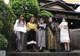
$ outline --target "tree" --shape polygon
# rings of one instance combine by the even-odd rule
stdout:
[[[32,14],[36,16],[39,12],[40,10],[39,6],[38,5],[38,1],[36,0],[10,0],[9,5],[9,6],[17,17],[17,18],[22,14],[26,15],[26,18],[29,18],[27,16],[28,14]]]
[[[50,17],[53,17],[53,14],[50,12],[45,10],[41,10],[39,14],[38,15],[39,17],[44,18],[45,21],[47,22]]]
[[[10,39],[12,34],[11,34],[13,30],[13,18],[15,17],[13,13],[10,9],[9,7],[8,9],[8,7],[4,2],[3,0],[0,0],[0,34],[4,35],[9,41]]]
[[[40,11],[39,16],[45,19],[45,20],[51,18],[49,17],[53,17],[53,14],[50,12],[45,10],[41,10],[43,11]]]

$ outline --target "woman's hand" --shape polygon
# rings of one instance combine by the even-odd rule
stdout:
[[[28,31],[32,30],[30,29],[32,28],[28,28]]]
[[[39,30],[36,28],[33,29],[37,32]]]

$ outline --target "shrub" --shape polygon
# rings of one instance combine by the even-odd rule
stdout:
[[[0,49],[4,49],[8,47],[8,40],[5,38],[6,37],[0,34]]]
[[[6,48],[7,47],[7,45],[9,43],[8,48],[10,48],[11,47],[11,38],[12,38],[12,32],[13,32],[13,22],[15,21],[13,20],[15,16],[14,13],[12,11],[4,2],[4,0],[0,0],[0,34],[2,34],[0,38],[0,48]],[[8,43],[7,43],[7,40],[8,40]],[[6,39],[5,38],[6,37]],[[6,39],[8,39],[6,40]],[[3,36],[2,36],[3,35]],[[4,37],[5,36],[5,37]],[[3,37],[3,38],[2,38]]]
[[[1,27],[0,32],[1,30],[0,34],[4,35],[8,40],[10,40],[11,34],[13,30],[13,21],[14,15],[12,11],[10,9],[4,2],[3,0],[0,0],[0,29]]]
[[[2,21],[0,21],[0,30],[1,30],[3,26],[4,26]]]
[[[43,10],[40,12],[40,16],[43,18],[49,19],[49,18],[53,16],[49,11]]]
[[[48,19],[51,17],[53,17],[53,14],[51,12],[44,10],[40,11],[40,13],[38,15],[39,17],[44,18],[45,22],[48,22]]]

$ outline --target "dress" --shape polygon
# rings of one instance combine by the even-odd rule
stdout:
[[[55,36],[56,30],[55,25],[53,23],[49,23],[47,29],[48,27],[48,33],[47,31],[48,35],[48,49],[56,49],[56,34]]]
[[[32,23],[28,22],[27,25],[28,32],[27,45],[33,44],[37,44],[36,41],[36,33],[35,28],[36,30],[37,26],[35,23]]]
[[[70,43],[69,33],[68,28],[68,23],[66,22],[61,22],[60,26],[59,24],[60,32],[60,42],[63,43]]]
[[[45,23],[43,24],[38,23],[38,47],[46,47],[46,24]]]

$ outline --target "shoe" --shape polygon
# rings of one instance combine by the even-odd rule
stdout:
[[[70,52],[70,50],[66,50],[69,52]]]
[[[38,52],[38,50],[33,50],[33,52]]]
[[[55,49],[51,49],[48,51],[52,52],[56,52],[56,50]]]
[[[22,50],[16,50],[16,52],[22,52]]]
[[[31,52],[33,52],[33,50],[28,50]]]
[[[65,52],[67,52],[67,49],[65,49]]]
[[[41,48],[40,52],[44,52],[43,48],[42,50]]]

